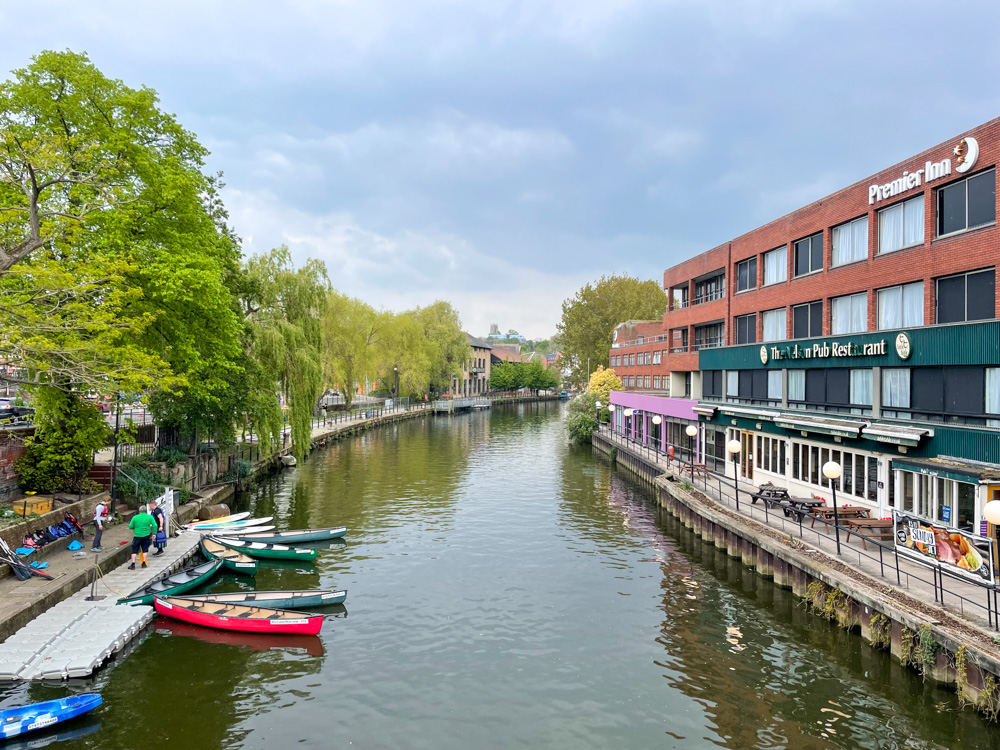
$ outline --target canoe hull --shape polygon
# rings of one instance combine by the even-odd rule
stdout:
[[[322,627],[323,617],[319,615],[306,615],[292,619],[278,620],[256,619],[245,619],[213,615],[205,612],[197,612],[174,605],[158,596],[153,603],[159,614],[193,624],[217,629],[266,634],[278,634],[318,635]]]
[[[347,532],[347,527],[336,527],[338,528],[299,530],[275,532],[256,532],[250,531],[245,534],[238,535],[238,538],[248,541],[255,541],[264,543],[287,544],[295,544],[325,541],[342,538]]]
[[[206,558],[211,559],[221,559],[223,562],[223,567],[236,573],[252,576],[256,575],[258,568],[256,561],[249,559],[244,555],[244,561],[232,560],[219,557],[208,548],[205,543],[205,537],[202,537],[200,544],[201,551]]]
[[[202,521],[198,521],[183,525],[182,528],[197,528],[201,526],[214,526],[223,523],[229,523],[247,519],[250,515],[250,511],[239,513],[214,519],[210,519]]]
[[[211,579],[222,568],[222,561],[215,560],[213,565],[203,573],[197,577],[161,591],[145,593],[119,600],[118,604],[133,606],[140,605],[152,605],[154,597],[161,596],[177,595],[194,589]]]
[[[15,737],[25,733],[48,727],[84,714],[100,706],[103,700],[99,694],[89,693],[62,699],[44,702],[0,711],[0,739]]]
[[[237,540],[231,540],[227,538],[218,538],[217,542],[251,557],[263,559],[314,561],[318,555],[318,551],[313,549],[293,548],[276,548],[272,545],[258,542],[247,542],[242,544]]]
[[[215,523],[210,523],[200,524],[195,527],[189,527],[193,530],[206,531],[218,528],[244,528],[251,529],[255,527],[263,526],[273,520],[273,517],[252,518],[236,521],[227,521]]]
[[[305,609],[314,607],[341,604],[346,600],[347,590],[332,591],[273,592],[267,591],[240,592],[236,593],[196,595],[181,597],[189,600],[252,605],[278,609]],[[284,598],[276,595],[280,594],[289,594]]]

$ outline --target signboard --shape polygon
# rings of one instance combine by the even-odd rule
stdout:
[[[926,159],[923,167],[912,172],[904,171],[901,176],[882,185],[874,184],[869,186],[869,205],[891,198],[925,184],[951,175],[953,164],[950,156],[935,162]],[[974,166],[978,158],[979,150],[978,140],[970,136],[962,139],[951,152],[955,158],[955,172],[961,174],[966,172]]]
[[[895,548],[898,553],[942,570],[978,581],[993,584],[995,580],[993,548],[990,540],[983,536],[974,535],[942,524],[934,524],[923,518],[893,509],[893,519],[895,523]]]
[[[175,501],[176,491],[170,488],[166,488],[162,497],[157,499],[164,513],[164,530],[169,538],[170,517],[175,511]]]

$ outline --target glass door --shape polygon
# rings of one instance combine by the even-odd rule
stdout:
[[[741,464],[741,475],[749,480],[753,480],[754,440],[754,433],[745,431],[742,431],[740,436],[741,444],[740,462]]]

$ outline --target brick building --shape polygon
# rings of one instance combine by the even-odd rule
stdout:
[[[982,504],[1000,496],[1000,311],[996,286],[1000,241],[996,226],[996,164],[1000,155],[1000,120],[991,121],[667,270],[662,281],[669,300],[662,321],[622,323],[609,358],[629,394],[613,393],[615,428],[662,447],[684,447],[684,428],[698,420],[694,456],[716,471],[734,471],[724,446],[731,440],[740,441],[739,472],[747,481],[777,481],[802,494],[830,492],[819,468],[830,459],[843,465],[838,487],[849,502],[871,505],[884,515],[894,508],[965,529],[980,531]],[[677,417],[692,405],[696,418]],[[635,407],[638,396],[657,398]]]

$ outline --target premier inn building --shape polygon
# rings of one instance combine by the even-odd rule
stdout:
[[[696,456],[711,469],[757,484],[769,482],[789,487],[793,495],[830,498],[829,482],[822,477],[821,465],[833,459],[843,466],[837,499],[874,508],[884,517],[895,507],[958,528],[984,532],[983,504],[1000,496],[1000,313],[996,281],[1000,242],[997,226],[996,164],[1000,154],[1000,120],[994,120],[666,271],[663,287],[671,299],[659,330],[634,339],[620,335],[611,351],[611,367],[631,386],[612,395],[615,428],[649,443],[683,445],[681,412],[689,407],[698,425]],[[735,468],[724,447],[733,438],[742,445]],[[657,362],[643,369],[618,364],[623,361]],[[648,389],[653,376],[661,389]]]

